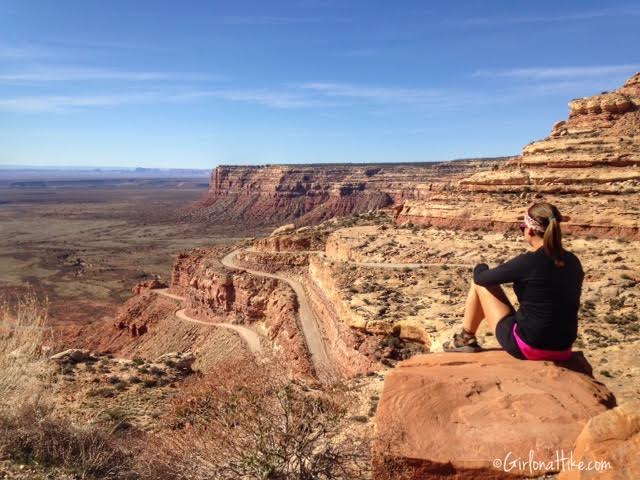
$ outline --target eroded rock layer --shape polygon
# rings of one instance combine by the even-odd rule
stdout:
[[[220,262],[221,250],[213,249],[196,249],[179,254],[173,267],[171,290],[185,296],[188,315],[214,322],[223,321],[230,323],[238,323],[252,326],[264,332],[266,337],[276,348],[277,353],[298,373],[313,375],[313,369],[303,334],[300,330],[296,319],[297,301],[295,294],[285,283],[275,279],[255,276],[244,272],[226,269]]]
[[[493,171],[479,172],[459,182],[463,188],[471,191],[520,192],[525,188],[548,193],[594,192],[605,193],[640,193],[640,72],[631,78],[619,89],[590,97],[572,100],[569,104],[569,118],[556,123],[548,137],[525,146],[520,157]]]
[[[397,223],[404,224],[428,225],[439,227],[501,231],[517,227],[522,218],[523,210],[534,201],[548,201],[557,205],[563,214],[570,217],[563,225],[564,231],[585,236],[610,237],[638,240],[640,236],[640,99],[640,72],[630,79],[617,91],[571,101],[569,119],[555,124],[549,137],[525,146],[521,156],[475,173],[459,181],[455,192],[435,192],[427,201],[420,199],[408,199],[397,211]]]
[[[517,229],[522,220],[524,211],[535,201],[547,201],[556,205],[567,219],[561,224],[564,233],[578,235],[584,237],[613,238],[635,240],[640,239],[640,201],[640,196],[602,195],[578,198],[559,194],[549,195],[525,195],[476,193],[470,196],[442,195],[434,196],[429,202],[419,201],[406,201],[397,213],[396,222],[400,224],[410,224],[455,229],[504,232]]]
[[[394,205],[407,199],[428,198],[429,192],[450,189],[453,182],[476,171],[490,168],[504,159],[479,159],[436,163],[394,164],[335,164],[301,165],[235,166],[218,166],[212,174],[209,192],[193,209],[193,214],[221,223],[237,222],[247,225],[278,225],[291,221],[301,224],[313,224],[333,217],[346,215]]]
[[[558,475],[559,480],[583,480],[597,478],[603,480],[632,479],[640,478],[640,463],[637,458],[640,451],[640,400],[634,400],[591,418],[577,439],[573,453],[575,459],[587,465],[592,465],[592,469],[566,469]]]

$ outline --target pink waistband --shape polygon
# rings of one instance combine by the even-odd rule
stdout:
[[[571,348],[559,351],[538,349],[527,344],[518,336],[516,329],[517,324],[514,322],[513,330],[513,334],[517,344],[524,356],[528,360],[538,360],[561,361],[566,361],[570,359],[572,352]]]

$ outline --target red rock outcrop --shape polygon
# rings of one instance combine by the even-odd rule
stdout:
[[[374,450],[375,479],[418,479],[423,480],[449,478],[475,480],[532,477],[559,470],[554,462],[558,451],[570,452],[576,439],[589,419],[614,405],[615,399],[605,386],[595,381],[585,360],[577,354],[573,361],[565,365],[517,360],[500,350],[473,354],[450,354],[442,353],[417,356],[401,363],[387,375],[376,416],[377,434]],[[531,457],[544,465],[514,464],[519,458],[523,463]]]
[[[640,401],[636,400],[612,409],[590,419],[576,440],[576,445],[572,452],[575,465],[562,471],[559,476],[559,480],[583,480],[592,479],[611,480],[636,479],[640,478],[640,463],[638,459],[640,452]],[[577,462],[583,462],[582,469]]]
[[[168,286],[167,284],[157,279],[141,282],[137,284],[133,287],[132,291],[134,295],[138,295],[144,292],[149,291],[154,289],[158,289],[167,288]]]
[[[481,172],[461,181],[460,186],[471,191],[520,192],[525,188],[540,192],[553,193],[640,193],[640,72],[631,78],[619,89],[612,92],[574,100],[569,103],[569,119],[555,123],[549,137],[532,143],[524,147],[521,157],[494,171]]]
[[[450,188],[452,182],[475,171],[486,169],[501,161],[494,158],[436,163],[394,164],[329,164],[307,165],[231,166],[219,166],[213,171],[208,195],[191,208],[193,215],[222,223],[237,223],[253,225],[279,225],[293,221],[298,225],[318,223],[326,219],[393,205],[410,198],[423,198],[431,192]]]
[[[274,273],[283,270],[302,269],[306,269],[309,263],[309,253],[305,252],[286,251],[282,252],[267,252],[246,250],[240,252],[236,257],[238,262],[244,266],[262,271]]]
[[[522,218],[522,210],[533,201],[541,199],[554,203],[571,219],[563,224],[563,229],[574,234],[640,240],[640,211],[637,206],[640,202],[640,72],[615,91],[572,101],[568,120],[556,123],[549,137],[525,146],[521,156],[460,180],[455,193],[441,192],[431,196],[428,201],[408,199],[397,212],[397,222],[449,228],[504,230],[517,227]]]

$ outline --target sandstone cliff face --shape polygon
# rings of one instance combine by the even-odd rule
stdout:
[[[298,225],[318,223],[329,218],[386,207],[410,198],[425,198],[430,192],[450,188],[451,182],[475,171],[489,168],[500,160],[493,159],[484,161],[478,160],[415,164],[372,164],[366,165],[350,164],[243,166],[221,166],[216,168],[212,174],[209,192],[192,210],[195,215],[222,223],[238,222],[254,226],[283,224],[294,220]]]
[[[549,137],[525,146],[521,156],[460,180],[455,194],[441,192],[431,196],[428,202],[411,199],[404,202],[402,208],[398,209],[397,222],[401,224],[409,223],[439,227],[504,231],[516,227],[521,220],[524,209],[534,201],[543,200],[556,204],[563,214],[572,217],[563,226],[564,231],[586,236],[640,239],[640,152],[640,73],[635,75],[616,91],[571,101],[569,119],[555,124]]]
[[[517,232],[518,225],[522,222],[523,214],[531,203],[542,200],[554,203],[568,220],[562,223],[562,229],[564,233],[587,237],[610,238],[636,240],[640,238],[640,210],[636,202],[640,197],[614,195],[608,196],[582,197],[559,195],[513,195],[478,193],[468,196],[463,195],[435,196],[429,202],[419,201],[411,201],[405,202],[396,217],[397,224],[409,224],[453,229],[506,232],[510,230]]]
[[[497,171],[481,172],[461,181],[460,185],[469,191],[521,192],[525,187],[537,191],[551,193],[565,192],[640,193],[640,72],[631,78],[620,88],[612,92],[574,100],[569,103],[569,119],[555,123],[549,137],[525,146],[521,156]]]

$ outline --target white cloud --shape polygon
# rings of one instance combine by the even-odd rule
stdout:
[[[155,91],[126,94],[92,95],[56,95],[28,96],[0,99],[0,110],[24,112],[55,112],[94,107],[114,107],[132,104],[149,103],[160,104],[165,103],[191,103],[199,100],[214,99],[258,105],[280,109],[293,109],[326,107],[335,106],[337,103],[293,93],[264,90],[197,90],[174,93]]]
[[[359,98],[380,101],[387,101],[408,103],[432,101],[436,100],[441,97],[443,91],[434,89],[418,89],[391,87],[378,87],[339,83],[313,82],[307,82],[296,85],[301,89],[310,90],[326,96]]]
[[[54,95],[36,96],[28,96],[0,99],[0,110],[18,111],[25,112],[43,112],[62,111],[73,108],[94,107],[110,107],[128,104],[153,101],[158,99],[157,93],[138,93],[140,94],[77,96]]]
[[[32,82],[61,82],[84,81],[122,81],[135,82],[158,81],[190,81],[221,80],[222,76],[209,74],[193,73],[151,72],[122,71],[110,69],[69,68],[50,67],[52,68],[41,68],[27,71],[8,73],[0,73],[0,82],[9,83]]]
[[[501,16],[483,17],[473,17],[461,19],[448,19],[443,22],[446,24],[465,26],[487,26],[510,25],[526,24],[549,23],[559,23],[573,21],[587,20],[608,17],[633,16],[640,15],[640,10],[636,7],[621,7],[619,8],[610,8],[604,9],[553,15],[537,15],[515,16],[499,17]]]
[[[485,77],[492,78],[503,77],[536,80],[590,77],[598,77],[606,75],[619,74],[630,74],[640,69],[640,64],[622,64],[620,65],[584,66],[568,67],[543,67],[495,70],[477,70],[471,75],[474,77]]]
[[[201,98],[217,98],[230,101],[255,104],[282,109],[289,109],[319,107],[335,106],[335,103],[328,102],[313,98],[307,95],[303,95],[290,92],[284,92],[260,89],[231,89],[229,90],[222,89],[216,90],[195,91],[183,94],[178,94],[172,98],[177,101],[186,101]]]

